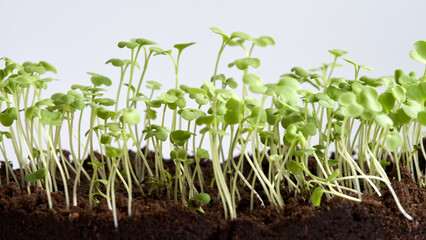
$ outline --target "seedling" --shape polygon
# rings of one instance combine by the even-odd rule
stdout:
[[[201,193],[191,198],[188,202],[188,207],[193,210],[196,210],[203,214],[205,214],[205,212],[202,208],[203,205],[207,205],[210,201],[210,197],[208,194],[204,193]]]

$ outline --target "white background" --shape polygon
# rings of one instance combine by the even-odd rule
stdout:
[[[210,31],[209,27],[216,26],[228,33],[235,31],[243,31],[254,37],[265,35],[273,36],[277,45],[273,47],[255,49],[253,56],[261,58],[262,64],[255,72],[261,76],[265,82],[277,82],[281,74],[289,72],[292,67],[301,66],[307,69],[318,67],[324,62],[332,62],[332,57],[326,50],[337,48],[350,52],[345,57],[374,68],[374,72],[368,73],[374,77],[393,74],[394,69],[400,68],[408,72],[415,70],[418,74],[423,74],[424,66],[410,59],[408,54],[416,40],[426,40],[426,1],[373,1],[369,0],[347,1],[342,0],[276,1],[127,1],[66,1],[40,0],[36,1],[8,0],[0,0],[0,57],[5,56],[17,62],[44,60],[54,65],[59,72],[54,77],[60,79],[60,82],[53,82],[46,97],[55,92],[66,92],[73,83],[89,84],[90,79],[86,72],[93,72],[109,76],[113,81],[109,97],[114,98],[119,78],[118,69],[104,63],[111,58],[129,58],[129,50],[117,48],[117,42],[139,37],[147,38],[157,42],[164,49],[170,49],[174,44],[194,41],[198,43],[185,50],[182,56],[180,70],[180,83],[195,86],[201,85],[203,80],[209,79],[213,73],[217,52],[220,46],[221,38]],[[166,90],[174,86],[173,68],[170,59],[164,55],[152,58],[145,80],[160,81]],[[240,80],[241,76],[239,72],[225,67],[229,62],[245,56],[240,49],[228,48],[225,52],[219,71]],[[345,68],[336,70],[336,74],[350,79],[353,74],[353,67],[345,62]]]

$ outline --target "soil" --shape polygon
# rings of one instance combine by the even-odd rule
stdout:
[[[134,190],[132,217],[127,217],[127,193],[121,188],[117,189],[118,229],[114,229],[112,213],[103,199],[90,210],[87,197],[89,182],[82,179],[78,192],[78,205],[66,210],[64,193],[60,191],[52,193],[53,209],[48,209],[46,191],[31,185],[29,195],[26,188],[20,188],[15,182],[5,186],[4,165],[0,170],[3,183],[0,187],[0,239],[130,239],[426,239],[426,189],[418,186],[405,168],[401,166],[402,182],[396,181],[396,167],[389,168],[389,176],[392,180],[392,185],[403,207],[415,220],[409,221],[399,211],[390,193],[386,188],[382,188],[383,197],[364,195],[362,204],[336,197],[329,200],[323,199],[320,207],[313,207],[308,193],[296,194],[289,192],[284,185],[282,191],[285,204],[283,211],[279,212],[269,206],[261,207],[259,201],[255,202],[255,209],[250,212],[250,191],[243,187],[239,188],[242,198],[237,204],[238,219],[231,221],[224,220],[221,201],[217,199],[217,190],[207,187],[206,191],[213,198],[208,205],[204,206],[205,214],[190,209],[169,199],[160,191],[154,191],[150,194],[146,194],[151,187],[147,184],[143,185],[144,195]],[[212,175],[211,161],[202,160],[201,164],[206,183],[210,183]],[[170,173],[174,173],[174,163],[166,160],[165,165]],[[59,189],[64,189],[59,178],[58,178]],[[73,189],[70,181],[69,190]],[[20,171],[15,170],[18,176]],[[90,166],[87,171],[91,173]]]

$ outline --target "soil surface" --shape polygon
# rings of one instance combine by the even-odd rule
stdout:
[[[3,166],[0,170],[2,184],[0,188],[0,239],[115,239],[384,239],[426,239],[426,189],[418,186],[405,168],[401,166],[402,182],[396,181],[396,168],[389,168],[389,177],[393,180],[392,185],[403,207],[415,220],[409,221],[400,213],[390,192],[385,187],[381,191],[383,196],[364,195],[362,204],[336,197],[328,200],[324,197],[320,207],[313,207],[308,194],[295,194],[288,191],[284,185],[282,192],[286,207],[280,213],[268,206],[262,207],[259,201],[255,202],[255,209],[250,212],[250,191],[243,187],[239,188],[242,198],[237,204],[238,219],[233,221],[224,220],[221,201],[217,199],[217,191],[212,188],[205,189],[212,199],[208,205],[204,206],[205,214],[192,210],[165,197],[162,191],[153,191],[147,194],[152,187],[148,184],[143,184],[144,194],[134,190],[132,217],[127,217],[127,194],[123,188],[118,188],[116,193],[119,228],[114,229],[112,213],[108,208],[105,200],[101,200],[90,211],[88,197],[89,182],[83,178],[78,191],[78,205],[66,209],[64,193],[60,191],[52,193],[53,209],[48,209],[46,191],[34,186],[30,187],[31,195],[26,187],[21,189],[16,183],[5,184],[5,171]],[[206,183],[210,183],[212,175],[211,162],[202,160],[201,164]],[[169,172],[174,172],[174,164],[170,161],[165,161],[165,165]],[[59,178],[58,178],[59,189],[64,189]],[[71,181],[68,189],[73,190]],[[89,175],[92,170],[87,166]]]

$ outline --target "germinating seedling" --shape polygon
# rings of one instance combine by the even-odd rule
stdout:
[[[282,188],[287,187],[296,193],[309,190],[313,206],[319,206],[323,197],[337,196],[360,202],[364,193],[375,193],[381,196],[380,189],[384,185],[389,188],[400,210],[408,219],[412,219],[401,206],[384,168],[394,163],[401,181],[401,165],[407,168],[418,184],[424,187],[426,177],[419,163],[421,154],[426,155],[423,139],[426,122],[426,71],[418,78],[414,72],[406,74],[398,68],[393,75],[376,78],[359,75],[374,69],[342,57],[348,53],[339,49],[329,50],[333,61],[310,71],[297,66],[281,76],[276,83],[263,83],[261,76],[251,73],[251,69],[260,67],[262,61],[254,55],[255,47],[274,46],[275,42],[269,35],[256,38],[242,32],[234,32],[228,35],[214,26],[212,32],[221,36],[221,42],[211,78],[196,86],[179,85],[180,60],[184,50],[189,52],[194,42],[173,45],[175,49],[164,51],[151,40],[140,38],[119,42],[117,46],[130,52],[129,59],[113,58],[105,62],[119,69],[118,89],[114,99],[108,97],[107,88],[114,82],[101,74],[89,72],[90,81],[88,85],[73,84],[70,90],[52,94],[49,98],[43,99],[43,92],[54,79],[43,75],[47,73],[56,73],[56,69],[46,61],[19,64],[3,57],[4,68],[0,69],[0,123],[4,128],[0,133],[0,150],[5,163],[5,185],[13,181],[30,191],[30,183],[46,190],[49,208],[53,207],[51,191],[59,191],[55,176],[59,175],[63,183],[66,204],[69,208],[68,182],[72,181],[72,205],[77,206],[77,190],[82,177],[91,182],[88,196],[91,208],[103,198],[112,212],[114,224],[118,228],[116,189],[122,186],[127,193],[128,216],[132,216],[132,200],[134,193],[163,195],[204,214],[203,206],[210,202],[206,186],[216,187],[218,194],[217,200],[222,203],[225,218],[233,219],[237,217],[237,203],[241,198],[239,187],[244,186],[251,190],[250,209],[254,209],[254,198],[258,199],[263,207],[269,204],[281,212],[285,203],[281,195]],[[145,82],[146,89],[142,88],[151,57],[164,54],[172,60],[174,73],[173,88],[161,92],[161,84],[152,80]],[[227,65],[241,70],[241,74],[229,77],[219,73],[221,56],[227,47],[240,47],[244,54]],[[413,59],[426,65],[426,41],[417,41],[409,55]],[[344,65],[351,64],[355,70],[353,79],[334,77],[334,68],[345,66],[338,62],[343,58]],[[169,173],[163,164],[163,148],[164,144],[172,146],[170,155],[175,165],[175,172]],[[5,147],[6,141],[12,144],[19,167],[20,181],[8,161],[9,157]],[[201,164],[201,159],[211,159],[213,168],[213,182],[205,183]],[[63,146],[61,136],[62,127],[68,132],[70,146]],[[309,157],[314,160],[317,171],[311,173]],[[135,158],[131,159],[129,153],[131,146],[137,149]],[[82,124],[84,118],[89,118],[89,129],[83,129]],[[153,165],[148,162],[149,150],[153,150]],[[243,90],[241,96],[233,90],[240,84]],[[172,124],[167,127],[165,119],[172,114]],[[329,150],[333,145],[335,149],[334,157],[329,156]],[[239,148],[241,153],[239,158],[234,159],[234,153]],[[209,142],[209,149],[202,148],[206,138]],[[84,167],[86,160],[91,168],[90,174]],[[307,84],[311,85],[315,90],[303,88]],[[65,149],[70,150],[69,159],[65,155]],[[186,107],[191,102],[196,108]],[[314,143],[313,137],[318,137],[319,141]],[[143,190],[147,184],[150,190]]]

